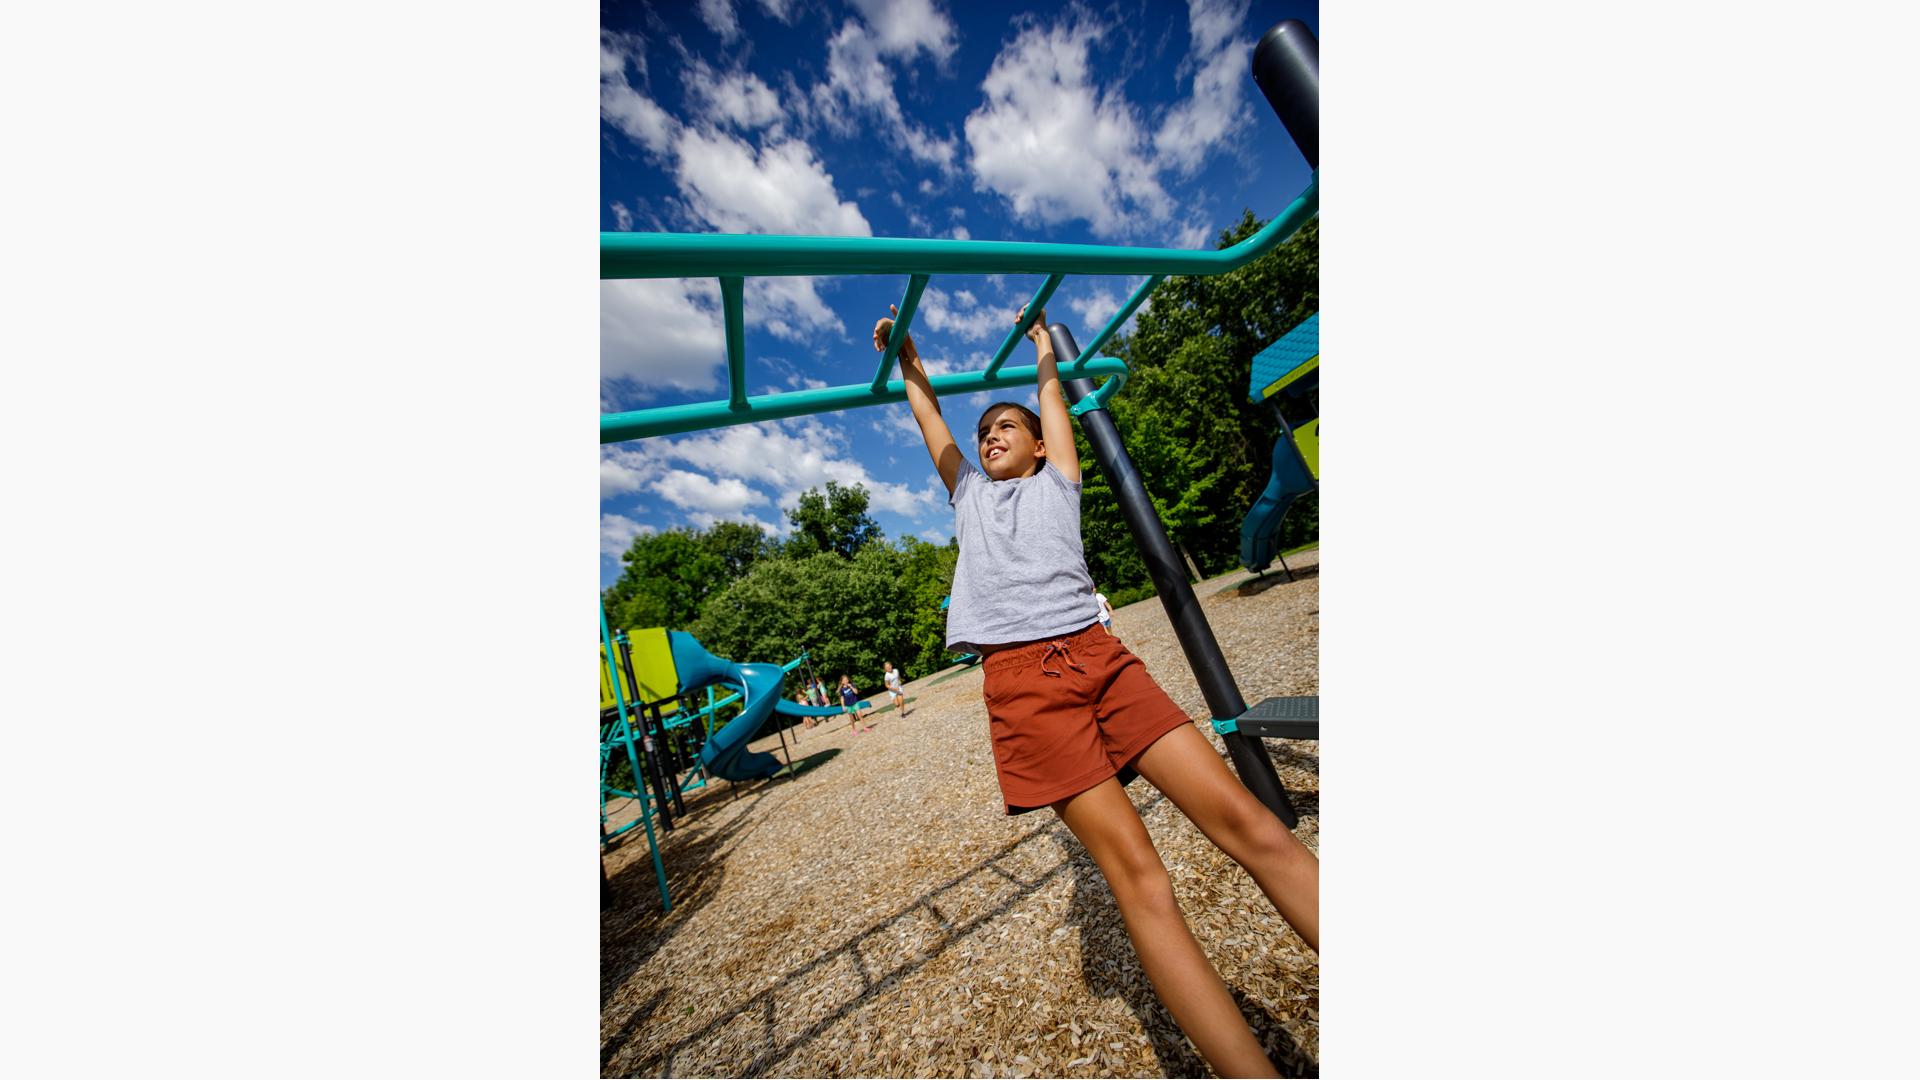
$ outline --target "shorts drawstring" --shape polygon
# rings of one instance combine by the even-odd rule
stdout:
[[[1060,677],[1062,672],[1050,669],[1046,666],[1047,662],[1056,652],[1065,658],[1067,666],[1084,674],[1086,670],[1075,662],[1067,645],[1059,641],[1049,642],[1040,660],[1040,671],[1045,675],[1053,677]]]

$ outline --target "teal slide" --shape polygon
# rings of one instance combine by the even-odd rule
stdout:
[[[785,672],[779,664],[751,663],[738,664],[712,655],[690,634],[669,630],[668,637],[681,693],[693,692],[718,683],[738,688],[745,703],[741,714],[712,734],[698,755],[709,775],[732,781],[764,779],[775,775],[783,766],[777,758],[768,753],[748,751],[747,746],[772,714],[823,717],[842,715],[843,710],[799,705],[780,697]]]
[[[1271,473],[1267,486],[1247,516],[1241,531],[1241,562],[1249,571],[1263,571],[1272,563],[1279,546],[1280,526],[1288,509],[1298,497],[1314,490],[1317,486],[1313,475],[1290,434],[1283,429],[1274,446]]]

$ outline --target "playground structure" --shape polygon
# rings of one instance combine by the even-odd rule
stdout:
[[[1280,527],[1288,510],[1300,496],[1318,489],[1318,425],[1317,394],[1319,359],[1317,312],[1256,355],[1251,365],[1249,399],[1257,404],[1265,401],[1272,409],[1281,430],[1274,447],[1269,481],[1242,525],[1240,558],[1243,566],[1255,572],[1262,572],[1278,558],[1289,581],[1292,575],[1279,553]]]
[[[1253,236],[1225,250],[1201,251],[1019,242],[717,234],[601,233],[601,278],[714,277],[720,283],[727,355],[728,397],[713,401],[602,415],[602,444],[905,401],[905,382],[890,377],[926,286],[935,274],[1045,274],[1022,316],[982,371],[934,376],[929,380],[937,396],[1036,385],[1038,368],[1003,365],[1067,275],[1146,275],[1146,279],[1082,349],[1062,322],[1048,325],[1063,389],[1112,490],[1241,781],[1291,829],[1299,820],[1258,737],[1317,738],[1317,698],[1275,698],[1250,708],[1243,699],[1189,583],[1185,567],[1160,522],[1105,403],[1127,382],[1127,365],[1097,353],[1169,274],[1214,276],[1239,269],[1285,241],[1317,214],[1317,45],[1304,24],[1289,19],[1266,31],[1253,53],[1253,77],[1316,174],[1303,191]],[[743,302],[746,276],[907,275],[893,331],[869,383],[748,397]],[[656,846],[653,857],[664,904],[670,903]],[[1295,715],[1311,709],[1311,723]]]
[[[659,628],[611,632],[601,611],[601,832],[603,845],[638,826],[646,831],[665,908],[672,909],[653,825],[657,817],[663,831],[673,829],[674,815],[686,813],[683,793],[706,786],[710,778],[741,782],[772,778],[792,766],[768,753],[750,751],[747,746],[771,716],[824,717],[841,715],[843,709],[806,706],[786,700],[781,693],[786,674],[808,661],[806,652],[786,664],[736,663],[711,655],[691,634]],[[609,830],[608,796],[635,799],[641,816]],[[614,763],[624,758],[631,768],[633,790],[619,788],[611,779]],[[681,703],[704,689],[709,701],[699,709],[683,708]],[[738,702],[741,711],[717,729],[713,725],[720,712]],[[715,686],[734,686],[734,694],[715,699]],[[787,754],[785,736],[781,731],[782,754]]]

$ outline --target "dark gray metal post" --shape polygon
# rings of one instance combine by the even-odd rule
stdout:
[[[1289,19],[1276,24],[1263,35],[1252,55],[1252,73],[1257,84],[1311,167],[1318,170],[1317,40],[1303,22]]]
[[[1248,710],[1190,585],[1183,564],[1163,528],[1142,481],[1125,450],[1110,413],[1095,407],[1078,417],[1109,482],[1213,717],[1225,719],[1238,717]],[[1258,740],[1235,731],[1223,737],[1241,781],[1290,828],[1296,827],[1298,818],[1270,760]],[[1047,327],[1059,363],[1078,358],[1079,348],[1066,325],[1056,323]],[[1092,379],[1062,380],[1068,401],[1077,404],[1095,389]]]

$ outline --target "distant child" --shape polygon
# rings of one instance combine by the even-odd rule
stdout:
[[[978,469],[966,459],[950,433],[910,335],[898,351],[909,405],[954,508],[959,550],[948,617],[947,648],[982,653],[990,734],[1005,810],[1012,815],[1048,806],[1067,824],[1105,876],[1145,972],[1163,1003],[1218,1076],[1277,1076],[1225,985],[1197,944],[1177,905],[1167,871],[1122,784],[1137,772],[1165,794],[1205,835],[1242,866],[1309,946],[1317,950],[1318,859],[1236,779],[1202,735],[1118,638],[1096,631],[1099,604],[1084,559],[1080,526],[1081,468],[1043,310],[1027,333],[1037,349],[1039,415],[1012,402],[991,404],[968,433],[979,459]],[[874,328],[874,347],[884,349],[894,322],[883,317]]]
[[[841,675],[838,689],[844,711],[851,716],[850,725],[856,735],[871,730],[871,724],[864,728],[860,726],[860,718],[858,709],[859,695],[856,689],[852,684],[849,676]]]
[[[808,693],[804,690],[798,690],[794,696],[795,702],[802,706],[810,705]],[[803,727],[810,731],[814,725],[814,718],[806,715],[803,719]],[[796,732],[796,742],[799,737]]]
[[[890,662],[883,662],[885,687],[890,698],[890,703],[898,708],[902,717],[908,715],[905,709],[907,699],[903,689],[901,675]]]
[[[1113,613],[1112,609],[1106,597],[1097,591],[1097,586],[1094,586],[1094,596],[1099,608],[1098,617],[1101,626],[1109,635],[1113,634],[1111,629]]]

